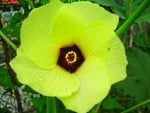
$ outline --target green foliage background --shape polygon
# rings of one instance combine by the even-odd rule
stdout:
[[[128,76],[125,80],[113,85],[111,90],[107,98],[101,103],[101,107],[99,107],[98,113],[119,113],[139,103],[146,100],[150,99],[150,4],[135,22],[131,25],[129,29],[124,32],[120,37],[126,49],[126,53],[128,61],[127,72]],[[9,61],[14,57],[16,53],[5,43],[5,41],[0,38],[0,97],[0,113],[11,113],[13,109],[15,113],[46,113],[46,104],[49,100],[45,97],[38,94],[28,87],[23,85],[18,82],[10,69],[9,65]],[[26,0],[20,0],[18,7],[23,7],[25,12],[23,13],[17,13],[13,16],[10,19],[7,23],[7,26],[3,27],[1,24],[1,31],[8,36],[10,40],[12,40],[19,47],[20,41],[20,29],[22,22],[27,16],[32,9],[30,8],[42,6],[50,1],[48,0],[38,0],[40,1],[32,0],[34,1]],[[89,0],[92,2],[96,3],[110,11],[120,16],[120,22],[118,27],[129,17],[130,17],[140,4],[144,0]],[[150,103],[130,112],[131,113],[150,113]],[[58,113],[73,113],[73,112],[66,110],[60,101],[56,101],[56,107],[60,109]],[[6,95],[10,96],[8,99],[12,100],[12,96],[15,102],[15,104],[7,102],[8,100],[3,101]],[[94,107],[89,113],[96,113],[98,107]],[[1,11],[10,6],[11,5],[5,6],[1,4],[0,9]],[[73,2],[79,0],[61,0],[64,2]],[[55,106],[52,103],[51,106]]]

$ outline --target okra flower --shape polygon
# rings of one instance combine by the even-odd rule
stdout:
[[[17,75],[17,77],[20,82],[29,86],[38,92],[46,96],[54,96],[60,99],[68,109],[81,113],[84,113],[88,111],[96,104],[100,102],[105,98],[109,91],[112,84],[124,79],[126,76],[126,67],[127,63],[123,46],[121,42],[117,36],[114,31],[118,23],[118,16],[110,13],[101,7],[96,4],[85,1],[76,2],[69,4],[65,4],[57,0],[53,0],[46,5],[39,8],[34,9],[23,23],[21,30],[21,44],[17,52],[17,56],[11,61],[11,65]]]

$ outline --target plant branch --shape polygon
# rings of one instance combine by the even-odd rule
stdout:
[[[14,86],[15,98],[16,96],[17,103],[17,107],[19,112],[22,113],[23,111],[23,109],[21,101],[21,96],[18,89],[17,84],[17,80],[14,72],[11,67],[9,63],[10,61],[10,56],[7,44],[3,41],[2,40],[2,44],[4,51],[4,57],[8,72],[9,72],[10,78]]]
[[[150,0],[143,0],[143,1],[140,5],[131,15],[130,17],[129,15],[129,18],[116,30],[116,34],[119,36],[130,27],[130,26],[141,14],[144,10],[149,4],[150,2]]]
[[[135,109],[140,107],[146,104],[150,103],[150,99],[147,100],[136,105],[120,113],[127,113],[134,110]]]
[[[6,41],[6,43],[10,46],[16,51],[17,49],[16,45],[3,33],[0,29],[0,35],[2,39]]]

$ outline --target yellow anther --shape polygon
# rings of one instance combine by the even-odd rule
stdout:
[[[77,61],[77,56],[76,52],[72,51],[69,51],[65,56],[65,58],[68,64],[71,64]]]

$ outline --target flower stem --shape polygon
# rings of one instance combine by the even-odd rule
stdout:
[[[132,16],[128,16],[130,17],[117,29],[116,34],[119,36],[130,27],[130,26],[140,15],[143,11],[149,4],[150,0],[143,0],[143,1],[140,5],[131,15]]]
[[[47,109],[46,113],[57,113],[57,109],[56,100],[54,97],[47,97],[46,102]]]
[[[4,39],[9,46],[11,46],[16,52],[17,48],[16,45],[3,33],[0,29],[0,35],[3,39],[3,41]]]
[[[150,103],[150,99],[147,100],[136,105],[120,113],[127,113],[134,110],[135,109],[144,105]]]

